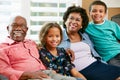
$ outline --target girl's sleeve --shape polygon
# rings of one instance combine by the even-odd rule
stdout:
[[[62,52],[65,53],[64,66],[66,70],[70,70],[74,68],[75,66],[71,61],[70,56],[66,53],[65,49],[62,49]]]
[[[47,68],[48,68],[50,63],[50,59],[47,57],[46,53],[42,50],[39,51],[40,57],[40,59]]]

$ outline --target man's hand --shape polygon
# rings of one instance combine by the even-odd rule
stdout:
[[[46,78],[49,79],[50,77],[48,75],[41,71],[37,71],[35,72],[24,72],[20,78],[19,80],[34,79],[38,79],[42,80],[42,78]]]
[[[72,62],[73,61],[75,60],[75,54],[74,53],[71,49],[67,48],[69,49],[66,49],[66,53],[70,56]]]

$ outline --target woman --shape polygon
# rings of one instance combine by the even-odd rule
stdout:
[[[63,26],[65,30],[63,30],[63,40],[61,44],[60,43],[59,47],[69,48],[73,50],[75,54],[75,59],[73,63],[74,63],[78,71],[80,71],[87,79],[88,80],[113,80],[117,79],[120,75],[120,68],[118,67],[109,65],[100,61],[100,57],[94,49],[92,44],[87,34],[84,32],[86,27],[87,27],[89,20],[87,15],[86,10],[78,6],[72,6],[68,8],[63,17]]]

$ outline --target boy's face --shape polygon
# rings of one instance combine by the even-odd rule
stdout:
[[[105,7],[101,5],[93,5],[91,8],[90,15],[94,23],[99,24],[103,22],[105,15],[106,17]]]

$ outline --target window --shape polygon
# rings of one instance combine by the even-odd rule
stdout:
[[[17,14],[20,15],[21,14],[20,9],[21,11],[21,0],[0,0],[0,42],[4,40],[4,39],[7,35],[8,33],[6,27],[8,24],[10,17]]]
[[[21,15],[25,17],[26,17],[28,24],[28,26],[29,28],[27,37],[37,42],[39,42],[38,39],[39,41],[38,34],[39,36],[39,31],[44,23],[46,22],[53,21],[57,21],[62,27],[62,17],[65,11],[69,5],[81,3],[80,4],[82,3],[79,2],[83,0],[0,0],[0,18],[1,16],[0,23],[0,36],[1,36],[5,37],[4,36],[8,33],[5,26],[7,26],[9,21],[10,17],[14,15]],[[5,34],[5,35],[1,35],[4,34]],[[4,30],[3,28],[4,26]],[[1,42],[1,38],[0,40]]]

